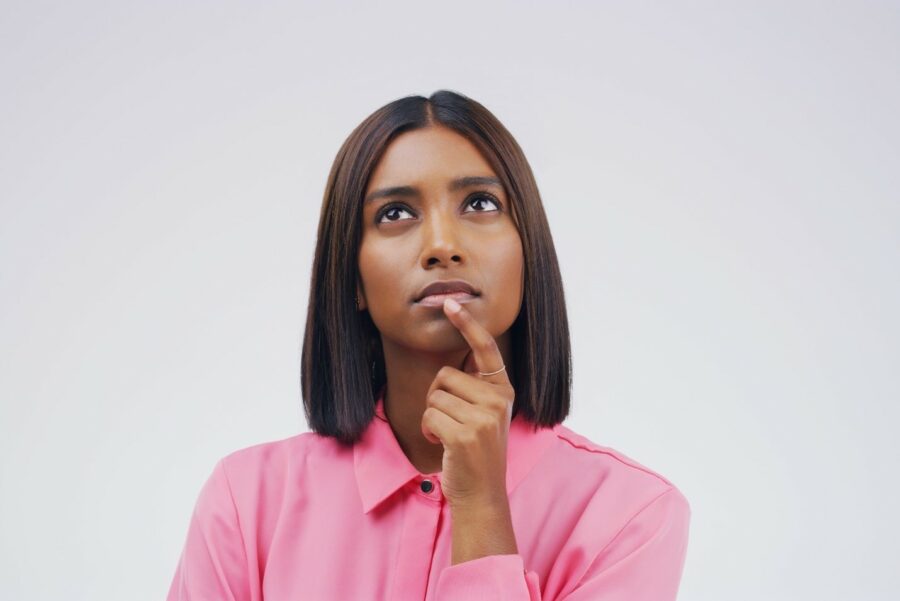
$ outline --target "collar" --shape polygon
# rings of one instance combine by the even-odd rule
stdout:
[[[422,475],[408,459],[398,443],[384,411],[383,386],[376,399],[375,415],[359,440],[353,447],[355,473],[364,513],[368,513],[410,481]],[[511,494],[518,484],[528,473],[556,438],[558,427],[536,429],[518,414],[510,423],[507,442],[507,466],[506,481],[507,495]],[[439,472],[435,477],[439,479]]]

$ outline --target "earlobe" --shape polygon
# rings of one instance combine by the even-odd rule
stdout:
[[[356,295],[355,298],[357,310],[366,310],[367,306],[366,300],[359,287],[357,287]]]

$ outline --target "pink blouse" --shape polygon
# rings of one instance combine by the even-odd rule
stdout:
[[[482,557],[451,566],[451,513],[441,491],[441,474],[420,474],[402,451],[387,420],[379,396],[375,416],[357,445],[345,449],[332,439],[310,432],[237,450],[220,459],[199,493],[167,601],[285,601],[462,600],[675,601],[685,560],[691,511],[685,496],[666,478],[611,448],[600,446],[562,425],[533,431],[519,415],[511,422],[508,439],[507,488],[518,553]]]

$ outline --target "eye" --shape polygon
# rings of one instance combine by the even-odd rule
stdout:
[[[501,206],[499,201],[491,195],[486,193],[479,193],[474,195],[467,200],[467,204],[470,206],[475,206],[475,203],[480,203],[484,201],[488,201],[492,203],[497,207],[496,211],[484,210],[473,211],[476,212],[495,212],[499,211]],[[467,212],[473,212],[471,211],[464,211]]]
[[[402,205],[394,204],[387,205],[380,211],[376,217],[376,223],[386,223],[381,218],[388,215],[395,215],[399,212],[404,212],[411,214],[409,210]],[[399,221],[402,219],[393,218],[389,218],[387,222],[394,222]]]

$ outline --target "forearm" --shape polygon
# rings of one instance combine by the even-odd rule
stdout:
[[[479,504],[469,507],[451,507],[452,557],[451,566],[490,555],[502,555],[518,553],[508,500],[504,499],[500,502]]]

